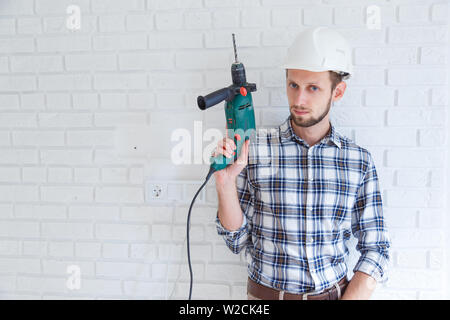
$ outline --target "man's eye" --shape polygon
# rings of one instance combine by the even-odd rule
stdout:
[[[319,88],[315,86],[311,86],[311,88],[313,91],[317,91]]]
[[[297,84],[293,83],[290,83],[289,85],[290,87],[295,89],[296,88],[298,87]]]

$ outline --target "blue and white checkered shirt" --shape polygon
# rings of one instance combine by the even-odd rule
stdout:
[[[239,253],[245,246],[248,259],[248,272],[251,279],[263,285],[292,293],[321,292],[346,276],[348,271],[346,263],[349,252],[346,243],[353,233],[358,241],[356,248],[361,255],[353,271],[361,271],[373,277],[379,282],[384,282],[387,278],[386,270],[389,257],[388,249],[390,244],[382,208],[382,200],[375,166],[370,152],[338,133],[332,123],[330,132],[319,142],[311,147],[293,132],[289,117],[277,128],[258,130],[250,144],[248,164],[236,179],[238,197],[244,216],[242,227],[235,231],[227,231],[216,217],[217,232],[224,237],[227,246],[235,253]]]

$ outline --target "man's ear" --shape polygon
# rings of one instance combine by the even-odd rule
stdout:
[[[342,82],[338,83],[333,91],[333,95],[332,99],[333,103],[335,101],[339,101],[343,96],[346,89],[346,84],[344,81],[340,81]]]

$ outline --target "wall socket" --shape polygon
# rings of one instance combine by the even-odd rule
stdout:
[[[154,184],[152,185],[151,186],[151,193],[152,199],[158,199],[162,198],[163,191],[163,187],[159,184]]]
[[[145,191],[146,201],[148,202],[166,200],[167,198],[167,184],[163,182],[153,181],[149,181],[145,183]]]

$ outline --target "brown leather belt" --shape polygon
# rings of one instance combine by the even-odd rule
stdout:
[[[346,277],[344,277],[336,285],[330,288],[319,294],[313,294],[309,293],[303,294],[295,294],[275,289],[259,284],[252,280],[253,279],[248,278],[247,288],[247,292],[257,298],[264,300],[336,300],[340,298],[343,294],[348,284],[348,281]],[[337,285],[340,289],[338,291]]]

